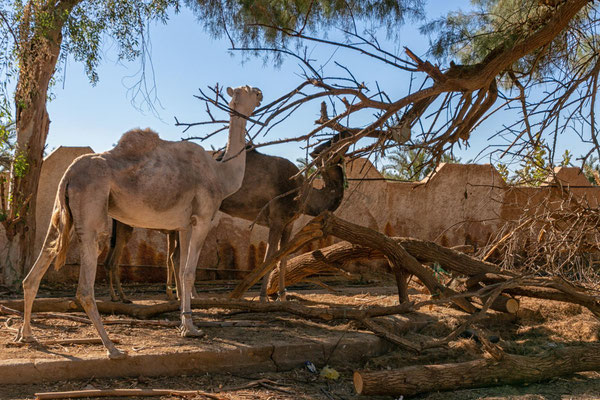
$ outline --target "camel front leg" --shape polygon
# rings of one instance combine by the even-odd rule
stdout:
[[[286,301],[286,294],[285,279],[287,264],[287,257],[285,257],[280,261],[279,270],[279,275],[278,298],[279,301]],[[281,237],[279,248],[283,248],[288,242],[291,236],[292,231],[293,227],[293,221],[290,221],[285,227],[282,232]]]
[[[201,250],[207,235],[210,228],[210,219],[206,220],[193,216],[193,222],[188,234],[182,235],[180,232],[180,244],[181,258],[186,260],[181,269],[180,278],[182,284],[181,305],[181,318],[182,322],[181,329],[181,336],[186,337],[201,337],[205,335],[201,330],[197,329],[193,323],[191,307],[192,289],[194,285],[197,265]],[[187,251],[183,250],[187,247]]]
[[[167,272],[166,293],[168,299],[173,300],[175,297],[173,293],[173,280],[175,280],[175,285],[176,295],[179,300],[179,289],[180,285],[179,276],[179,259],[175,260],[175,252],[179,252],[177,238],[177,232],[172,231],[172,232],[167,233]]]
[[[98,246],[97,239],[90,234],[81,237],[80,244],[80,251],[81,257],[80,274],[77,292],[76,296],[91,321],[96,329],[104,345],[107,349],[109,358],[114,359],[120,359],[125,357],[126,353],[118,350],[108,336],[102,323],[95,300],[94,291],[94,285],[96,272],[98,253]]]
[[[283,230],[281,226],[275,224],[270,226],[268,240],[267,249],[266,254],[264,260],[267,260],[278,251],[281,238]],[[267,286],[273,272],[273,269],[269,274],[265,275],[262,280],[260,294],[260,302],[268,302],[267,293]]]

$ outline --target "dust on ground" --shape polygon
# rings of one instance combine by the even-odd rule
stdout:
[[[478,343],[470,339],[458,339],[445,348],[430,349],[418,354],[400,350],[369,360],[365,365],[338,364],[333,366],[342,376],[336,381],[328,380],[303,368],[285,372],[230,374],[209,374],[190,376],[155,378],[145,377],[58,382],[0,387],[0,400],[33,399],[36,392],[113,388],[163,388],[183,390],[223,391],[218,395],[224,399],[350,399],[367,398],[354,394],[352,382],[353,369],[391,369],[418,364],[457,362],[480,358],[483,351]],[[281,313],[253,313],[212,309],[193,313],[196,320],[240,321],[255,321],[255,325],[248,327],[203,328],[207,335],[201,339],[179,338],[176,328],[115,325],[106,326],[109,336],[120,341],[119,347],[135,354],[151,354],[217,348],[234,348],[242,344],[260,344],[289,340],[316,340],[326,336],[337,337],[362,331],[354,321],[316,322]],[[499,345],[509,353],[531,355],[556,346],[599,341],[600,323],[586,308],[570,304],[522,298],[520,310],[516,317],[494,312],[478,325],[487,333],[500,337]],[[475,389],[420,395],[412,398],[429,400],[494,399],[536,400],[541,399],[600,399],[600,373],[588,372],[535,384]],[[334,286],[334,292],[299,286],[289,291],[291,300],[317,307],[341,306],[356,307],[393,305],[398,303],[395,286]],[[42,348],[38,346],[15,347],[11,341],[22,319],[0,316],[0,360],[105,356],[102,345],[48,346]],[[381,322],[392,328],[410,321],[419,323],[403,336],[407,339],[420,341],[428,337],[443,337],[464,321],[465,314],[451,307],[432,306],[417,313],[387,318]],[[94,328],[74,321],[34,319],[34,333],[38,339],[97,337]],[[165,299],[159,286],[131,286],[126,288],[136,303],[151,302]],[[69,297],[74,295],[74,287],[44,286],[37,297],[60,296]],[[232,390],[258,379],[267,379],[275,384]],[[224,290],[213,291],[210,287],[200,294],[209,297],[226,296]],[[429,297],[411,286],[411,299],[418,301]],[[178,320],[178,312],[161,315],[161,319]],[[107,295],[106,288],[100,287],[97,291],[99,299]],[[180,397],[164,396],[160,399],[175,399]],[[253,292],[249,298],[257,297]]]

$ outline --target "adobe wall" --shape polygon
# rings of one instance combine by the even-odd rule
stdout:
[[[346,166],[348,184],[342,204],[336,212],[339,217],[393,236],[408,236],[435,241],[445,246],[468,245],[483,246],[505,221],[518,218],[526,207],[549,197],[558,197],[557,182],[570,187],[573,193],[595,206],[600,202],[600,188],[591,186],[577,168],[557,168],[554,177],[539,188],[508,186],[492,165],[441,164],[433,175],[420,182],[404,182],[386,181],[370,162],[360,159]],[[266,251],[267,229],[259,226],[250,229],[250,222],[219,213],[204,245],[199,262],[198,279],[239,279],[260,263]],[[166,241],[163,233],[137,228],[121,259],[123,281],[165,281]],[[64,171],[75,157],[92,151],[89,147],[81,148],[60,147],[45,158],[37,203],[38,230],[36,236],[36,251],[39,251],[51,213],[57,185]],[[45,279],[53,280],[76,280],[78,272],[78,251],[76,243],[72,243],[65,268],[58,272],[50,272]],[[327,238],[305,249],[320,247],[333,243],[333,238]],[[305,224],[310,218],[304,215],[295,224],[296,230]],[[101,266],[98,270],[99,279],[104,279],[104,272]],[[104,260],[105,250],[99,259]]]

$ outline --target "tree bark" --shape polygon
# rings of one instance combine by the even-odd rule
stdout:
[[[36,228],[35,214],[37,193],[43,158],[43,154],[49,128],[50,121],[46,105],[50,81],[54,74],[62,43],[62,30],[66,19],[71,10],[82,0],[63,0],[47,5],[37,5],[30,2],[25,5],[19,28],[19,73],[15,95],[16,113],[16,129],[17,137],[15,151],[15,159],[12,164],[8,197],[9,201],[7,217],[3,223],[8,241],[8,247],[4,264],[4,283],[10,286],[15,286],[32,265],[35,256],[33,252]],[[50,21],[40,26],[35,25],[40,12],[51,16]]]
[[[288,260],[286,274],[286,285],[291,285],[300,281],[307,276],[344,268],[349,262],[364,259],[372,261],[386,258],[381,251],[370,247],[344,242],[340,242],[327,247],[303,254]],[[494,284],[513,277],[507,273],[501,273],[500,269],[493,263],[485,262],[458,251],[444,247],[433,242],[410,238],[394,237],[393,240],[400,245],[413,257],[420,262],[424,263],[437,262],[445,269],[469,276],[478,275],[489,277],[497,277]],[[278,289],[278,269],[276,269],[269,280],[268,293],[273,295]]]
[[[582,345],[566,347],[547,352],[538,356],[526,356],[503,354],[500,360],[492,358],[452,364],[410,366],[402,369],[389,371],[355,371],[354,376],[354,383],[357,393],[371,396],[375,395],[408,396],[426,392],[452,390],[510,384],[515,384],[540,381],[554,377],[585,371],[595,371],[600,370],[600,344],[594,343]]]
[[[359,246],[344,242],[340,242],[324,248],[305,253],[288,260],[286,268],[286,286],[292,285],[301,281],[308,276],[323,273],[340,270],[345,270],[345,266],[350,262],[362,259],[369,260],[385,259],[382,253],[367,247]],[[268,285],[268,294],[270,295],[278,293],[279,277],[279,268],[276,268],[271,275]]]

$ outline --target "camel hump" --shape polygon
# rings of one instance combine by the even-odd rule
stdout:
[[[133,129],[125,133],[121,138],[112,152],[116,153],[124,157],[139,157],[153,151],[159,144],[162,140],[159,138],[158,134],[151,129],[147,128],[148,129]]]

